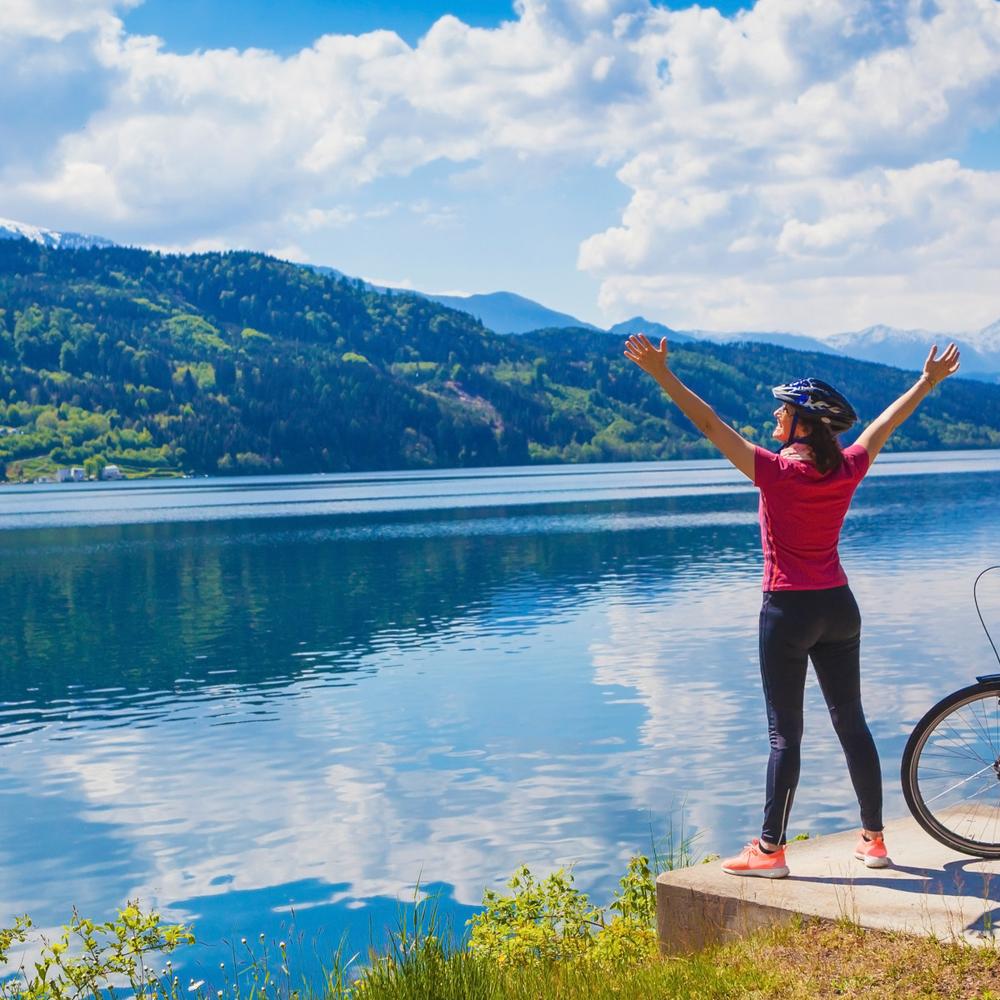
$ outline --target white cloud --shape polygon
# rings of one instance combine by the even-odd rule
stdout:
[[[267,253],[282,260],[298,263],[306,263],[310,259],[308,253],[296,244],[288,244],[288,245],[273,247],[265,249]]]
[[[143,0],[125,0],[102,2],[91,0],[4,0],[2,16],[0,20],[0,42],[21,40],[26,38],[59,41],[76,32],[113,27],[112,10],[137,6]]]
[[[289,59],[256,49],[169,54],[158,40],[126,35],[110,0],[17,0],[6,6],[0,32],[5,62],[16,68],[33,39],[89,38],[93,72],[112,79],[86,122],[29,163],[8,161],[0,171],[0,210],[6,215],[102,232],[139,242],[191,246],[212,240],[237,245],[304,247],[303,235],[361,224],[373,211],[353,203],[360,189],[381,178],[407,178],[433,162],[453,163],[457,186],[523,185],[583,163],[603,163],[633,194],[619,222],[581,243],[577,264],[601,282],[600,303],[610,321],[640,312],[678,325],[724,328],[797,327],[816,334],[879,321],[950,328],[983,325],[1000,314],[1000,174],[962,169],[951,156],[973,129],[995,124],[1000,106],[1000,5],[994,0],[886,3],[869,0],[764,0],[729,20],[712,8],[671,11],[636,0],[524,0],[519,17],[492,29],[471,28],[452,16],[442,17],[413,49],[392,32],[324,37]],[[432,200],[422,217],[439,227],[463,224],[448,194],[421,187],[402,203]]]
[[[405,290],[416,290],[416,286],[412,279],[407,277],[399,278],[390,278],[375,276],[363,275],[361,279],[377,287],[388,287]]]
[[[290,222],[306,232],[329,227],[342,228],[348,226],[358,216],[348,205],[337,205],[330,209],[310,208],[289,218]]]
[[[618,175],[635,193],[620,225],[592,237],[581,246],[580,265],[603,279],[601,302],[616,319],[644,308],[677,324],[726,328],[797,327],[817,333],[863,324],[877,314],[897,323],[967,327],[984,324],[1000,310],[998,275],[993,269],[1000,229],[1000,175],[969,171],[939,154],[982,115],[996,116],[995,97],[1000,79],[1000,6],[994,3],[943,3],[929,20],[912,4],[895,24],[878,22],[885,9],[858,3],[806,5],[764,0],[730,24],[713,28],[705,14],[662,15],[663,32],[648,32],[641,45],[667,61],[669,82],[660,92],[665,130],[623,166]]]

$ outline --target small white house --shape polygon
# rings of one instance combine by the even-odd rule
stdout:
[[[117,480],[123,478],[119,468],[117,465],[110,464],[105,466],[101,474],[101,478],[105,480]]]
[[[69,470],[70,476],[70,480],[74,482],[84,482],[86,477],[84,469],[79,467],[73,467]]]
[[[70,481],[72,480],[71,471],[69,468],[61,468],[56,470],[55,477],[55,482],[60,483]]]

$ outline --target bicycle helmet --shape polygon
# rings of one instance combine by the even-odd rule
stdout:
[[[828,425],[833,434],[838,434],[850,428],[858,419],[856,412],[840,392],[824,381],[813,378],[805,378],[790,383],[777,386],[772,389],[774,397],[790,405],[797,415]]]

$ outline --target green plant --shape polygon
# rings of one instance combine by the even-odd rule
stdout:
[[[233,941],[231,964],[220,963],[221,984],[193,978],[183,987],[168,958],[158,974],[152,966],[180,946],[196,942],[190,926],[164,924],[157,913],[142,911],[137,900],[118,911],[117,919],[99,925],[75,912],[58,940],[50,942],[39,934],[40,948],[31,972],[23,963],[11,972],[4,972],[14,942],[33,944],[28,935],[34,925],[28,916],[17,917],[13,927],[0,929],[0,1000],[115,1000],[120,994],[130,1000],[181,1000],[185,994],[193,994],[195,1000],[297,1000],[301,992],[292,985],[288,948],[284,940],[269,948],[263,933],[257,945],[242,938],[238,945]],[[345,978],[336,970],[325,993],[331,998],[343,995]],[[130,998],[125,990],[125,983],[131,991]],[[335,964],[339,967],[339,952]]]
[[[656,891],[654,875],[647,856],[637,855],[630,859],[628,870],[620,881],[621,891],[614,891],[615,900],[611,903],[609,908],[618,912],[621,918],[643,924],[651,924],[656,919]]]
[[[642,962],[657,954],[656,926],[656,888],[655,875],[646,856],[638,854],[630,859],[628,870],[620,881],[621,891],[614,891],[615,898],[608,909],[618,912],[617,918],[604,924],[596,935],[590,957],[600,963]]]
[[[184,944],[194,944],[194,937],[188,926],[162,924],[158,913],[141,911],[138,901],[130,902],[119,911],[117,919],[100,924],[81,917],[76,911],[60,938],[51,942],[42,937],[39,957],[33,964],[34,972],[29,971],[23,963],[0,981],[0,997],[10,1000],[114,1000],[126,981],[136,1000],[178,1000],[178,981],[167,974],[156,975],[147,962]],[[28,916],[16,918],[13,928],[0,929],[0,963],[7,967],[13,942],[26,943],[33,924]]]
[[[655,880],[647,856],[634,856],[608,910],[617,911],[617,918],[611,919],[606,911],[591,904],[587,895],[575,888],[572,870],[560,869],[541,881],[535,879],[526,865],[522,865],[507,882],[508,894],[486,889],[483,901],[485,909],[471,918],[469,948],[474,953],[517,967],[566,961],[585,961],[603,963],[641,960],[655,954]]]
[[[525,864],[516,870],[507,883],[508,895],[487,889],[483,897],[484,910],[471,918],[470,948],[476,952],[521,965],[535,961],[551,961],[579,957],[592,943],[593,929],[602,925],[602,912],[590,904],[588,897],[574,886],[572,869],[560,869],[541,881],[536,880]]]

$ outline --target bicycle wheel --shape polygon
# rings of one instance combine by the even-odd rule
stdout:
[[[948,696],[927,712],[912,732],[903,754],[901,774],[904,796],[911,813],[922,828],[939,842],[959,852],[985,858],[1000,858],[1000,682],[975,684]]]

